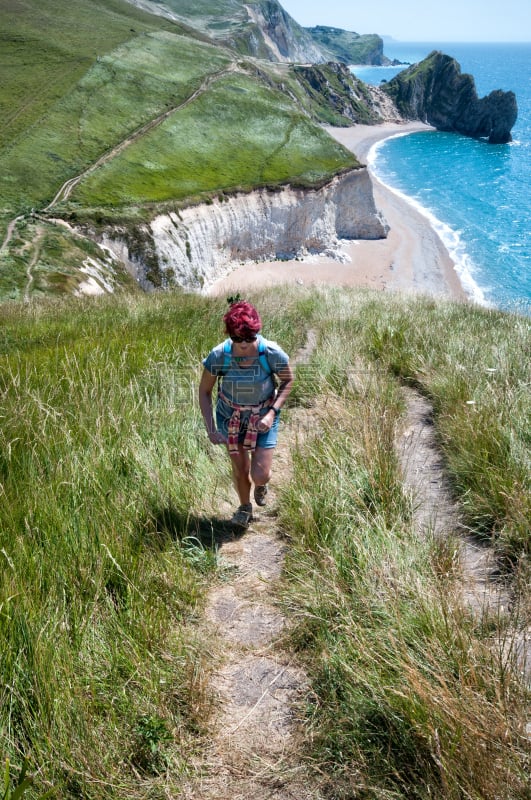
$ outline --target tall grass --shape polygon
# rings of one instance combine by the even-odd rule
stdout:
[[[27,758],[41,794],[53,785],[60,797],[93,799],[178,796],[180,780],[207,737],[211,697],[208,681],[213,655],[196,626],[209,582],[221,578],[215,552],[224,528],[216,515],[220,498],[234,499],[225,453],[208,445],[195,399],[201,359],[221,337],[224,300],[162,294],[0,306],[0,751],[17,767]],[[431,394],[446,453],[474,451],[474,429],[461,431],[452,375],[464,373],[461,398],[482,400],[477,388],[494,384],[496,411],[480,441],[494,451],[490,437],[510,441],[502,463],[469,458],[475,471],[465,479],[481,488],[487,465],[494,489],[497,474],[514,501],[525,476],[523,362],[527,341],[525,320],[471,308],[343,291],[285,289],[254,295],[264,319],[264,333],[294,355],[311,327],[318,342],[310,359],[300,367],[286,418],[295,426],[300,406],[307,406],[308,420],[294,454],[295,474],[281,498],[280,521],[290,540],[285,602],[294,620],[293,643],[307,662],[317,703],[308,710],[312,756],[327,778],[326,792],[335,797],[523,798],[522,689],[512,669],[511,653],[491,649],[494,620],[479,624],[451,598],[451,585],[439,572],[440,555],[412,534],[410,508],[403,494],[394,449],[395,429],[402,410],[400,380],[411,380]],[[493,504],[486,481],[490,528],[525,573],[516,510]],[[475,336],[464,346],[461,333],[466,326]],[[464,487],[463,501],[472,503],[472,491]]]
[[[374,314],[375,306],[370,304],[364,310],[363,349],[403,380],[417,386],[433,402],[436,428],[456,492],[459,496],[471,529],[478,534],[494,538],[500,554],[513,563],[521,559],[528,561],[530,553],[529,522],[531,518],[531,473],[529,420],[531,416],[530,367],[531,324],[528,318],[456,304],[435,303],[421,300],[401,307],[400,302],[389,300],[384,313]]]
[[[430,338],[439,318],[450,311],[425,301],[379,300],[331,292],[321,308],[320,345],[314,362],[321,379],[313,406],[314,432],[298,442],[293,483],[283,491],[279,520],[291,544],[285,571],[284,604],[294,621],[290,642],[307,665],[314,695],[306,714],[311,759],[325,794],[335,798],[435,798],[447,800],[461,798],[527,798],[526,692],[513,654],[492,643],[493,619],[478,624],[439,570],[440,556],[434,542],[421,540],[411,526],[411,511],[404,497],[392,443],[400,417],[399,385],[390,367],[390,348],[381,347],[376,368],[362,358],[364,346],[399,336],[389,318],[400,309],[402,325],[401,347]],[[446,349],[452,349],[454,330],[446,325]],[[487,316],[486,312],[458,309],[456,315]],[[514,361],[519,345],[512,339]]]
[[[172,782],[183,769],[188,745],[202,728],[206,705],[201,649],[187,625],[202,602],[204,582],[216,567],[215,550],[202,548],[192,537],[191,517],[211,510],[216,486],[226,487],[229,480],[220,466],[221,454],[208,448],[198,430],[191,400],[201,349],[219,324],[219,316],[209,312],[205,303],[191,298],[160,298],[37,306],[24,310],[3,307],[4,355],[2,359],[0,557],[1,561],[0,672],[2,676],[1,746],[17,763],[25,752],[63,796],[122,797],[138,790],[139,782],[158,782],[171,766]],[[149,737],[157,739],[155,749],[147,746]]]
[[[207,684],[206,646],[196,635],[193,624],[204,601],[206,586],[217,574],[216,549],[224,528],[215,511],[222,496],[233,497],[225,454],[208,444],[195,399],[201,360],[223,335],[221,317],[227,306],[224,302],[177,294],[1,306],[0,372],[0,749],[16,766],[26,755],[44,788],[52,783],[60,796],[92,798],[155,797],[178,792],[179,781],[207,725],[211,699]],[[265,326],[270,336],[285,336],[290,348],[303,339],[296,304],[283,311],[273,302]]]
[[[414,386],[430,400],[434,408],[434,423],[451,482],[464,511],[470,530],[480,536],[491,539],[501,558],[511,565],[527,568],[530,552],[529,523],[531,516],[531,472],[529,423],[531,408],[529,354],[531,350],[531,324],[529,318],[485,309],[472,305],[407,297],[330,289],[322,292],[319,308],[314,311],[322,342],[334,341],[331,347],[316,354],[309,375],[308,391],[332,381],[335,389],[347,382],[354,386],[369,364],[371,369],[394,375],[403,383]]]

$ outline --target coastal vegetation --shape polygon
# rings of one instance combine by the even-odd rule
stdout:
[[[285,476],[279,500],[279,527],[286,539],[287,558],[279,600],[290,620],[289,646],[310,675],[308,705],[299,709],[305,737],[301,751],[326,796],[449,800],[460,797],[523,800],[527,796],[525,715],[528,699],[513,636],[525,618],[525,586],[529,579],[529,401],[527,363],[529,328],[527,319],[463,304],[336,289],[304,290],[299,287],[253,296],[268,323],[265,333],[294,354],[312,329],[317,343],[309,360],[298,367],[295,388],[282,419],[295,429],[302,410],[312,412],[294,447],[294,474]],[[233,494],[224,454],[207,443],[195,397],[202,357],[219,338],[224,300],[177,293],[148,296],[123,292],[111,297],[0,305],[1,335],[0,674],[0,748],[14,775],[27,757],[37,793],[54,787],[57,797],[100,800],[176,796],[207,745],[214,698],[207,678],[218,662],[199,621],[208,586],[224,580],[225,563],[217,557],[217,542],[226,525],[219,509]],[[514,603],[509,613],[473,615],[460,595],[456,542],[419,537],[412,524],[412,499],[403,489],[394,443],[401,426],[403,384],[412,385],[431,400],[438,438],[452,485],[471,533],[491,543],[498,553],[501,572],[511,581]]]
[[[306,97],[301,97],[300,101],[303,106],[308,106],[308,112],[319,122],[340,127],[344,127],[354,123],[363,124],[375,124],[381,120],[378,109],[375,105],[373,96],[368,86],[354,76],[347,67],[336,63],[329,63],[325,65],[293,65],[293,72],[299,84],[303,87]]]
[[[293,106],[292,102],[275,89],[259,84],[249,75],[230,73],[213,82],[209,90],[179,113],[171,117],[96,172],[83,179],[74,191],[66,208],[70,210],[80,206],[84,214],[92,206],[106,209],[108,218],[114,208],[120,214],[125,209],[143,204],[160,204],[195,199],[223,191],[243,191],[290,182],[294,186],[315,186],[342,169],[357,165],[356,157],[347,155],[344,149]]]

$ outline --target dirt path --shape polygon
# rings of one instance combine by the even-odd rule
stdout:
[[[40,226],[32,243],[33,254],[28,264],[26,271],[27,282],[23,299],[26,304],[30,301],[31,290],[34,282],[33,270],[38,260],[41,249],[41,241],[44,235],[44,229]]]
[[[0,254],[6,250],[11,240],[17,224],[23,219],[24,219],[24,215],[19,215],[8,223],[6,234],[2,243],[0,247]]]
[[[277,490],[289,477],[291,470],[291,452],[298,434],[285,425],[279,438],[267,505],[257,516],[246,533],[222,544],[219,555],[233,578],[209,592],[205,618],[208,636],[215,642],[221,653],[222,666],[213,678],[219,704],[219,713],[214,735],[201,767],[201,777],[183,789],[183,797],[190,800],[320,800],[296,754],[298,730],[293,709],[307,696],[308,686],[305,674],[282,646],[280,639],[287,623],[274,602],[276,581],[280,578],[284,557],[285,545],[277,527],[275,513]],[[305,363],[315,344],[315,335],[310,331],[306,345],[291,362],[295,365]],[[226,507],[227,516],[233,509]]]
[[[308,778],[296,758],[297,731],[293,711],[294,706],[308,693],[306,676],[277,642],[287,622],[271,600],[275,594],[275,582],[280,576],[285,548],[277,533],[273,511],[261,515],[245,536],[223,545],[222,561],[233,569],[234,579],[210,593],[206,614],[211,634],[221,647],[224,663],[214,678],[220,709],[215,732],[202,767],[202,777],[184,791],[183,797],[196,800],[247,800],[252,797],[279,800],[316,800],[319,796],[308,787]],[[271,487],[271,505],[275,504],[274,487]]]
[[[506,642],[517,649],[513,654],[531,686],[531,628],[514,613],[514,600],[510,585],[501,576],[493,549],[486,543],[471,535],[467,529],[446,477],[441,453],[437,445],[433,420],[433,409],[426,399],[411,389],[404,389],[407,406],[404,431],[397,444],[406,489],[412,497],[414,512],[414,524],[420,536],[431,533],[437,537],[453,536],[457,546],[463,599],[479,619],[487,615],[497,620],[506,630]]]
[[[411,389],[404,389],[407,406],[404,431],[397,445],[406,489],[411,495],[414,511],[414,526],[422,537],[431,533],[436,537],[459,535],[461,568],[463,572],[463,590],[465,597],[476,613],[480,613],[483,609],[500,604],[508,606],[510,599],[508,591],[494,579],[496,566],[491,548],[484,546],[465,534],[465,528],[458,506],[454,501],[444,471],[443,459],[436,442],[432,408],[426,399]]]

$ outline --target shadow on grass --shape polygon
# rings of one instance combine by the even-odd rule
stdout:
[[[143,539],[143,544],[155,549],[162,548],[169,541],[182,541],[193,538],[206,549],[216,550],[226,542],[232,541],[244,534],[246,530],[232,524],[230,520],[212,516],[202,516],[180,511],[174,508],[163,508],[153,512],[146,527]]]

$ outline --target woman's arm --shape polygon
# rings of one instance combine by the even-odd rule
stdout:
[[[294,378],[293,372],[290,365],[288,363],[278,374],[280,381],[277,394],[272,406],[272,407],[280,410],[292,389]]]
[[[270,429],[277,415],[276,411],[278,412],[283,405],[289,394],[293,386],[294,376],[290,365],[288,364],[283,369],[278,372],[280,382],[277,393],[269,411],[262,417],[258,426],[258,430],[262,432]]]
[[[225,444],[226,440],[224,436],[217,431],[213,415],[212,400],[212,392],[218,378],[204,368],[198,391],[200,408],[209,439],[214,444]]]

